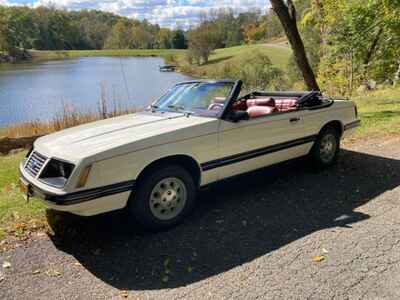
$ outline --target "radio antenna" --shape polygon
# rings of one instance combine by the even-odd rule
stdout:
[[[129,103],[130,100],[130,94],[128,85],[126,76],[122,61],[122,57],[120,55],[120,65],[123,78],[128,100]]]

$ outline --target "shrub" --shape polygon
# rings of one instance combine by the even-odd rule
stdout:
[[[275,90],[282,90],[288,87],[287,81],[282,71],[278,68],[274,66],[268,56],[261,51],[256,51],[253,55],[240,57],[232,62],[226,63],[214,71],[212,75],[217,78],[222,79],[232,78],[235,79],[241,78],[244,82],[245,90],[255,90],[253,89],[264,90],[270,89]]]

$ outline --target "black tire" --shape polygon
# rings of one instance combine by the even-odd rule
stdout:
[[[314,167],[318,169],[324,169],[329,167],[336,163],[337,161],[340,150],[340,132],[336,128],[332,127],[327,127],[321,131],[316,140],[311,150],[309,155]],[[323,143],[327,143],[327,140],[334,144],[332,149],[330,155],[327,155],[323,149],[325,144]]]
[[[193,209],[195,202],[197,191],[193,178],[186,169],[178,165],[162,165],[147,171],[138,183],[135,192],[132,194],[127,207],[128,213],[133,216],[135,220],[139,223],[143,229],[156,232],[165,230],[180,223]],[[155,204],[153,202],[154,196],[159,190],[153,194],[154,190],[161,187],[160,183],[166,182],[170,179],[174,179],[180,187],[183,183],[186,194],[184,204],[177,203],[179,200],[168,199],[171,203],[162,203],[167,201],[163,198],[164,193],[160,193],[159,207],[155,208]],[[181,207],[174,212],[181,211],[175,216],[173,216],[169,219],[161,219],[156,216],[157,213],[162,217],[160,209],[160,205],[164,205],[163,206],[168,213],[174,214],[169,211],[170,207],[164,207],[165,206],[172,203]],[[165,193],[168,193],[170,187],[167,187]],[[178,193],[175,198],[179,197]]]

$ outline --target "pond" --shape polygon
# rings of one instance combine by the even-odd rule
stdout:
[[[192,79],[182,74],[173,72],[159,72],[159,66],[164,64],[163,59],[151,57],[147,58],[137,57],[122,58],[116,57],[92,57],[83,58],[20,64],[0,66],[0,128],[15,123],[34,120],[47,120],[63,110],[63,106],[67,105],[83,112],[94,112],[98,111],[101,94],[105,95],[109,105],[116,102],[119,107],[132,107],[141,108],[146,106],[163,94],[167,89],[176,83]]]

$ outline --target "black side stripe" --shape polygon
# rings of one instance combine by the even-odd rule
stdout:
[[[361,125],[361,121],[359,120],[352,122],[344,126],[344,130],[347,130],[358,127]]]
[[[134,181],[128,181],[114,184],[97,188],[90,189],[71,193],[60,196],[58,195],[49,195],[49,194],[45,196],[45,200],[52,202],[58,205],[69,205],[76,204],[112,195],[129,191],[132,191],[135,186],[136,182]]]
[[[207,162],[201,164],[202,171],[206,171],[210,170],[235,163],[265,155],[294,147],[312,142],[316,140],[317,135],[312,135],[306,137],[286,142],[266,147],[242,153],[237,154]]]

